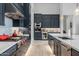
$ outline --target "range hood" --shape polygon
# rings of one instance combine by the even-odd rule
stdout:
[[[20,19],[24,17],[20,14],[21,13],[15,12],[17,13],[11,12],[7,13],[5,13],[5,17],[6,16],[12,19]]]
[[[5,11],[6,13],[10,12],[14,12],[15,14],[16,10],[11,3],[5,3]]]
[[[10,3],[6,3],[5,6],[5,16],[6,16],[13,19],[19,19],[24,17],[24,16],[14,5]]]

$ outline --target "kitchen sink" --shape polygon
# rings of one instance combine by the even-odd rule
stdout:
[[[64,39],[68,39],[68,40],[72,38],[66,37],[60,37],[58,38]]]

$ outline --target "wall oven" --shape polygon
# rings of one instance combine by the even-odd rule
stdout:
[[[41,31],[41,23],[35,23],[35,29],[34,27],[35,31]]]

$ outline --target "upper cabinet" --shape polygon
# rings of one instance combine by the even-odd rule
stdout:
[[[40,23],[42,20],[42,14],[34,14],[34,22],[36,23]]]
[[[41,24],[42,22],[42,27],[45,28],[50,28],[50,16],[48,15],[43,15],[42,18],[42,20]]]
[[[60,4],[60,14],[63,15],[73,15],[76,8],[76,4],[74,3],[64,3]]]
[[[5,11],[5,5],[1,3],[0,4],[0,25],[6,25],[3,23],[5,23],[4,21],[4,17],[5,13],[4,15]]]
[[[15,12],[17,11],[11,3],[5,3],[5,13],[11,13],[9,12],[13,13],[17,13]]]
[[[34,23],[41,23],[41,27],[44,28],[60,28],[60,23],[59,14],[53,15],[55,14],[34,14]]]
[[[5,17],[3,16],[7,16],[9,18],[13,19],[13,26],[17,26],[20,27],[18,26],[24,27],[28,27],[29,26],[30,18],[30,4],[28,3],[0,3],[0,25],[5,25],[5,18],[4,20]],[[16,23],[17,23],[17,24],[16,25]]]
[[[29,23],[30,23],[30,4],[29,3],[18,4],[18,5],[17,4],[13,4],[16,5],[16,7],[18,7],[18,9],[21,8],[20,10],[24,16],[23,18],[20,18],[20,19],[15,19],[13,20],[13,25],[14,27],[27,27],[28,28],[29,27]],[[19,5],[20,7],[17,6]]]
[[[50,28],[60,28],[60,21],[59,17],[61,16],[57,15],[51,15],[50,22]]]
[[[21,3],[12,3],[12,4],[15,8],[16,9],[23,14],[24,10],[23,12],[23,4]]]
[[[29,27],[30,20],[31,14],[30,13],[31,7],[29,3],[25,3],[23,4],[23,8],[24,14],[23,12],[24,16],[24,27]]]
[[[37,4],[39,3],[34,3],[34,21],[37,23],[41,22],[41,27],[44,28],[59,28],[60,27],[59,23],[60,21],[59,17],[60,13],[60,3],[53,3],[55,4],[51,3],[47,3],[43,4],[45,3],[41,3]]]
[[[24,11],[23,10],[23,6],[19,5],[22,3],[17,4],[19,3],[5,3],[5,15],[10,18],[15,19],[19,19],[24,17],[23,13]]]

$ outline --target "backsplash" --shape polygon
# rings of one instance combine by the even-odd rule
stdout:
[[[5,34],[11,35],[9,34],[13,33],[11,32],[12,24],[12,19],[9,18],[5,16],[5,25],[4,26],[0,26],[0,35]]]
[[[60,32],[61,29],[59,28],[41,28],[42,32]]]
[[[17,33],[19,30],[24,34],[27,34],[28,33],[28,29],[23,27],[12,27],[11,29],[12,33],[13,33],[15,29]]]
[[[6,34],[10,35],[11,33],[11,28],[10,27],[0,26],[0,35],[5,34]]]

